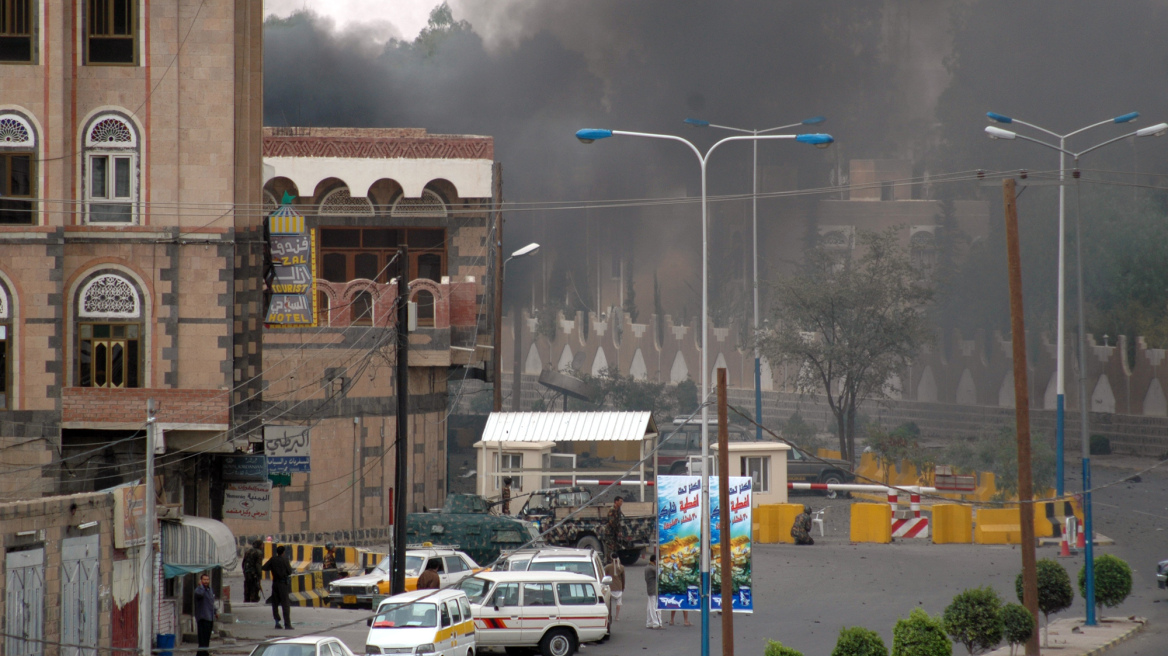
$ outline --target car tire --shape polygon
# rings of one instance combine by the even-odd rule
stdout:
[[[599,554],[603,552],[603,548],[599,539],[592,535],[587,535],[576,541],[576,548],[585,549],[590,549]]]
[[[618,552],[618,556],[620,561],[623,566],[628,567],[635,565],[641,557],[642,551],[641,549],[629,549]]]
[[[540,651],[543,656],[572,656],[575,652],[577,648],[576,637],[574,633],[568,629],[562,628],[556,628],[547,632],[540,642]]]
[[[822,476],[821,483],[830,484],[841,484],[844,482],[843,477],[839,474],[834,472],[830,472]],[[844,496],[846,493],[830,490],[824,491],[824,496],[829,499],[835,499]]]

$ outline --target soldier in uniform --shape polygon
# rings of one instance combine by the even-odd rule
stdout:
[[[618,496],[613,500],[613,505],[608,514],[606,552],[609,558],[616,557],[619,549],[623,542],[623,513],[621,509],[624,499]]]
[[[245,552],[243,560],[244,586],[244,601],[248,603],[258,603],[261,599],[261,585],[263,557],[262,543],[256,539]]]
[[[797,545],[813,545],[814,542],[810,535],[812,524],[812,519],[811,515],[812,511],[810,506],[804,505],[804,512],[796,517],[791,530],[791,536]]]
[[[502,506],[501,513],[505,515],[511,515],[510,508],[511,491],[512,477],[504,477],[502,482],[501,501]]]

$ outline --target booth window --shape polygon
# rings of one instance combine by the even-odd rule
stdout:
[[[745,456],[740,458],[742,476],[750,476],[752,479],[753,492],[769,492],[770,466],[770,456]]]

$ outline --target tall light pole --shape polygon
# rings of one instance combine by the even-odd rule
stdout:
[[[1095,607],[1091,483],[1091,476],[1088,432],[1088,403],[1086,377],[1086,343],[1084,309],[1081,220],[1077,211],[1076,216],[1076,268],[1078,311],[1080,423],[1084,520],[1085,592],[1086,618],[1085,625],[1096,626]],[[1168,132],[1168,123],[1161,123],[1108,140],[1079,152],[1071,152],[1062,147],[993,126],[984,128],[989,138],[1010,140],[1019,139],[1034,143],[1059,151],[1061,155],[1071,155],[1074,161],[1074,177],[1077,183],[1079,176],[1079,159],[1085,154],[1130,137],[1162,136]],[[1024,338],[1015,335],[1014,339]]]
[[[709,157],[722,144],[733,141],[758,140],[793,140],[823,148],[828,147],[834,140],[830,135],[824,134],[731,136],[714,143],[704,154],[692,143],[684,138],[672,135],[600,129],[581,129],[575,134],[581,142],[588,144],[600,139],[616,136],[627,136],[675,141],[686,145],[698,159],[701,177],[702,255],[702,310],[701,365],[702,453],[700,514],[701,526],[700,556],[701,560],[701,610],[702,656],[709,656],[710,570],[709,443],[708,403],[709,379],[707,338],[708,332],[708,229],[707,165]]]
[[[533,255],[538,252],[540,245],[536,243],[531,243],[515,251],[507,258],[499,263],[495,285],[495,332],[493,336],[493,345],[494,349],[493,362],[494,385],[493,394],[493,411],[498,412],[502,410],[501,355],[502,300],[504,277],[506,263],[515,258]],[[497,253],[501,253],[501,237],[495,236],[499,241],[496,245]]]
[[[753,285],[753,305],[754,357],[755,406],[756,414],[756,440],[762,441],[761,357],[758,342],[758,336],[760,327],[759,308],[758,233],[757,209],[758,191],[758,140],[752,142],[753,152],[752,178],[753,182],[752,201]],[[708,127],[754,135],[759,135],[800,126],[820,124],[827,120],[822,116],[816,116],[796,123],[760,130],[752,130],[714,124],[704,120],[691,118],[684,119],[685,123],[695,127]]]
[[[1007,116],[993,112],[987,112],[987,117],[993,121],[1005,124],[1019,124],[1039,131],[1058,139],[1059,155],[1059,181],[1058,262],[1057,337],[1056,374],[1056,495],[1062,497],[1065,491],[1064,446],[1065,371],[1064,363],[1065,353],[1065,203],[1065,188],[1063,184],[1065,172],[1066,139],[1094,128],[1109,124],[1120,124],[1129,122],[1139,117],[1139,112],[1133,112],[1089,125],[1065,134],[1059,134],[1045,128]]]

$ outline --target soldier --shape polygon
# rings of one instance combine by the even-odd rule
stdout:
[[[813,545],[814,542],[810,535],[810,531],[812,527],[812,520],[811,515],[812,511],[810,506],[804,505],[804,512],[795,518],[791,531],[791,536],[797,545]]]
[[[614,499],[612,508],[608,514],[608,518],[606,552],[610,558],[616,556],[620,547],[623,543],[623,514],[621,510],[623,503],[623,498],[618,496]]]
[[[262,544],[257,538],[246,551],[243,560],[244,586],[244,601],[248,603],[258,603],[261,598],[261,587],[263,556]]]
[[[503,484],[501,494],[501,513],[505,515],[510,515],[510,506],[512,477],[504,477],[502,482]]]

